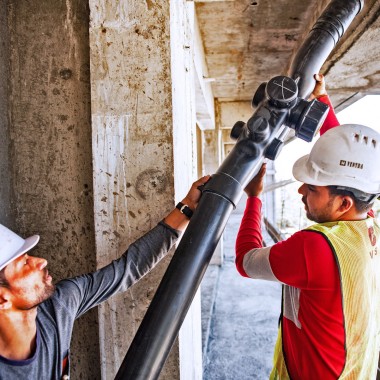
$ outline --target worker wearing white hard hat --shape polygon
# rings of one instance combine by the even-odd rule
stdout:
[[[301,182],[319,186],[327,186],[332,185],[350,189],[357,193],[358,198],[365,201],[370,201],[374,199],[376,195],[380,193],[380,172],[379,168],[380,158],[380,135],[375,131],[365,126],[354,124],[350,124],[328,130],[324,135],[320,137],[309,154],[302,157],[294,164],[293,171],[294,177]]]
[[[380,227],[371,210],[374,202],[380,193],[380,134],[368,127],[353,124],[339,126],[326,92],[315,91],[315,97],[330,105],[330,112],[321,130],[321,136],[308,154],[296,161],[293,167],[293,176],[302,183],[298,191],[302,197],[307,217],[317,223],[285,240],[270,246],[263,247],[261,232],[261,195],[265,170],[265,164],[245,189],[248,196],[247,204],[236,242],[236,264],[239,272],[242,276],[279,282],[283,285],[282,308],[278,338],[274,352],[274,364],[270,379],[291,379],[295,380],[314,379],[332,380],[339,379],[375,379],[378,365],[380,342]],[[319,88],[325,90],[323,76],[316,78]]]
[[[154,228],[131,245],[121,257],[96,272],[60,281],[55,286],[47,269],[47,260],[32,256],[30,250],[39,242],[39,236],[35,235],[25,239],[0,224],[0,379],[69,379],[69,351],[74,321],[91,308],[106,300],[113,295],[129,288],[147,273],[167,254],[189,222],[192,212],[197,206],[201,193],[198,187],[206,183],[210,176],[206,176],[194,182],[185,198]]]

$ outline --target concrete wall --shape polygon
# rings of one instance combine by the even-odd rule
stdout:
[[[9,127],[8,110],[9,90],[8,86],[9,72],[9,62],[10,58],[8,25],[7,22],[7,1],[1,0],[0,3],[0,83],[0,223],[7,225],[9,228],[13,228],[14,226],[11,210],[10,184],[11,182],[9,166]]]
[[[194,2],[182,1],[170,1],[170,32],[172,92],[173,126],[174,179],[174,186],[176,202],[182,199],[187,192],[191,184],[198,176],[196,123],[197,103],[195,97],[195,78],[197,74],[195,68],[194,61],[196,53],[194,40],[195,18]],[[202,380],[202,352],[200,291],[198,291],[188,312],[179,333],[179,362],[180,366],[179,379],[184,380]],[[168,380],[174,379],[168,376]]]
[[[169,2],[165,0],[151,2],[91,0],[90,46],[91,54],[91,79],[94,170],[94,192],[97,263],[99,267],[120,255],[130,243],[154,226],[186,193],[193,179],[196,165],[193,154],[193,145],[195,129],[191,69],[191,45],[187,43],[189,22],[184,1]],[[113,379],[136,332],[169,261],[168,256],[151,273],[125,293],[111,299],[99,308],[102,378]],[[179,346],[176,342],[161,374],[161,379],[179,379]],[[192,352],[192,345],[187,345]]]
[[[8,20],[10,40],[10,66],[8,78],[10,85],[10,98],[8,107],[9,121],[9,176],[12,180],[11,187],[13,210],[17,231],[24,236],[36,233],[42,237],[34,253],[48,259],[50,271],[54,280],[94,270],[96,266],[93,219],[91,135],[90,112],[89,60],[88,30],[89,14],[88,5],[84,1],[18,0],[8,2]],[[95,311],[91,311],[76,323],[72,348],[72,364],[73,378],[97,378],[99,373],[99,360],[97,316]]]
[[[133,241],[154,226],[184,196],[195,179],[197,166],[195,125],[193,41],[194,9],[185,1],[125,2],[96,0],[89,3],[73,0],[62,2],[47,0],[0,1],[0,71],[0,176],[0,222],[6,223],[23,236],[39,234],[42,239],[33,253],[49,259],[49,270],[55,280],[94,270],[120,255]],[[93,310],[77,321],[72,342],[72,378],[113,378],[139,325],[169,261],[169,256],[150,274],[126,293],[114,298],[99,308],[99,314]],[[201,379],[200,301],[198,293],[176,342],[160,379]]]
[[[91,49],[91,75],[94,166],[94,194],[97,265],[102,266],[118,256],[139,236],[153,227],[173,205],[173,156],[171,140],[171,96],[169,34],[169,4],[163,1],[155,6],[151,3],[127,1],[91,1],[90,45]],[[129,345],[142,319],[167,264],[166,259],[155,271],[125,293],[112,298],[99,308],[102,379],[112,379],[119,368]],[[174,373],[177,366],[173,365]]]

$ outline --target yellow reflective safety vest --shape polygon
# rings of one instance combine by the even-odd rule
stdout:
[[[313,225],[307,229],[321,233],[326,237],[334,253],[339,270],[341,286],[345,336],[345,351],[346,355],[344,368],[338,379],[353,380],[374,380],[376,376],[380,347],[380,227],[374,218],[368,218],[362,221],[340,221]],[[270,376],[271,380],[282,380],[291,379],[288,373],[282,349],[281,325],[280,327],[274,354],[274,367]]]

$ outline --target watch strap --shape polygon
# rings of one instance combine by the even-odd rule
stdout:
[[[189,206],[181,202],[179,202],[176,206],[176,208],[180,210],[181,214],[182,213],[190,219],[192,217],[193,213]]]

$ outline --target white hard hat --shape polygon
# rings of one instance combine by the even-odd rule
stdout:
[[[14,260],[34,247],[38,242],[40,237],[37,235],[32,236],[26,239],[22,238],[4,226],[0,224],[0,270],[7,266],[10,262]]]
[[[293,175],[298,181],[313,185],[322,186],[340,186],[355,189],[368,194],[380,194],[380,172],[379,168],[380,160],[380,134],[372,129],[361,125],[352,124],[348,124],[330,129],[317,140],[309,155],[304,156],[297,160],[293,167]]]

